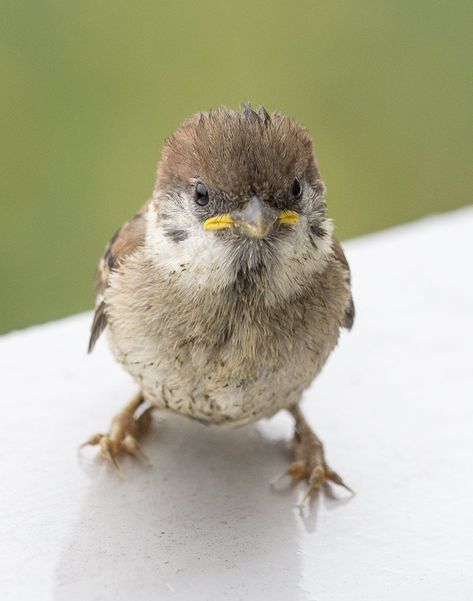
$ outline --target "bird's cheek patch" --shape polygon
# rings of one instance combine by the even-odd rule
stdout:
[[[189,237],[189,233],[187,231],[180,229],[176,230],[172,229],[173,230],[166,230],[164,234],[166,237],[170,238],[173,242],[178,243],[185,240]]]
[[[212,231],[224,229],[228,228],[234,225],[233,218],[228,214],[222,214],[208,219],[204,222],[203,226],[205,230]]]

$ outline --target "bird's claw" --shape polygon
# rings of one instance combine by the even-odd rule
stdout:
[[[311,467],[310,463],[302,460],[297,460],[292,463],[285,471],[275,476],[270,482],[272,486],[276,486],[280,481],[286,477],[290,478],[294,481],[307,480],[307,489],[297,505],[302,508],[307,501],[319,492],[325,482],[329,481],[343,487],[353,495],[356,494],[343,480],[340,476],[325,463],[316,465]]]
[[[304,480],[307,482],[307,490],[297,505],[301,508],[313,495],[317,494],[322,487],[327,482],[331,482],[345,488],[353,495],[356,493],[344,482],[340,475],[330,468],[326,463],[323,445],[315,433],[312,431],[298,407],[294,407],[290,410],[296,421],[296,427],[293,442],[294,455],[295,459],[283,473],[276,476],[271,482],[273,486],[283,478],[287,477],[291,478],[294,482]]]
[[[89,438],[86,442],[81,445],[80,449],[86,446],[99,446],[101,455],[112,465],[118,475],[123,478],[124,474],[122,467],[118,459],[118,455],[127,454],[138,459],[145,465],[150,466],[151,462],[142,450],[138,442],[137,438],[147,430],[150,424],[151,418],[151,408],[146,409],[138,418],[134,418],[134,412],[139,403],[136,400],[131,403],[113,419],[109,433],[105,434],[98,433]]]
[[[326,482],[331,482],[340,486],[341,486],[347,490],[353,495],[356,493],[347,485],[345,483],[341,477],[324,462],[323,465],[316,465],[309,473],[306,471],[298,478],[306,478],[308,486],[305,493],[297,504],[298,507],[303,507],[307,501],[311,499],[313,495],[317,494]]]
[[[151,466],[150,460],[142,450],[136,438],[130,434],[126,434],[122,439],[117,439],[108,434],[102,434],[98,433],[90,438],[80,446],[81,449],[87,446],[99,446],[101,456],[107,460],[113,467],[118,475],[123,478],[124,474],[121,464],[118,458],[119,455],[126,454],[130,455],[138,459],[146,466]]]

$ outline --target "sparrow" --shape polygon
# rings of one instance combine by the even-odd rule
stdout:
[[[151,199],[112,238],[99,262],[96,285],[97,302],[91,330],[89,353],[105,329],[114,358],[133,376],[141,392],[113,419],[109,432],[92,436],[84,445],[99,445],[102,454],[120,471],[119,454],[128,454],[146,459],[137,440],[149,427],[152,409],[167,410],[213,426],[234,427],[270,417],[284,409],[291,413],[296,424],[293,442],[294,461],[284,474],[308,482],[304,500],[320,489],[327,480],[349,488],[326,461],[323,445],[306,420],[299,406],[302,394],[323,367],[338,340],[341,327],[351,329],[355,315],[349,266],[327,213],[325,193],[309,132],[294,120],[278,112],[268,113],[262,106],[255,110],[247,103],[240,112],[222,107],[190,116],[165,142]]]

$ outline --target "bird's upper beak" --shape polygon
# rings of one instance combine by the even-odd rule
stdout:
[[[249,201],[243,210],[235,212],[231,214],[219,215],[209,219],[204,222],[204,228],[208,230],[227,229],[225,228],[234,227],[247,236],[253,238],[263,238],[269,233],[276,221],[288,224],[296,224],[299,220],[299,214],[293,211],[280,211],[272,207],[260,200],[258,196],[253,196]]]
[[[262,238],[268,234],[278,217],[279,211],[262,202],[257,196],[253,196],[243,210],[235,212],[232,216],[235,227],[248,236],[254,238]]]

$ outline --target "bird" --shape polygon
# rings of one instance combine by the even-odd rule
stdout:
[[[98,445],[103,456],[121,472],[120,454],[146,459],[138,439],[149,428],[153,409],[170,411],[216,427],[238,427],[287,410],[294,418],[293,461],[283,475],[306,483],[305,501],[331,481],[352,491],[327,463],[323,444],[307,421],[299,405],[304,391],[320,372],[339,339],[341,328],[352,329],[355,312],[351,289],[350,269],[327,212],[326,188],[319,171],[311,135],[305,127],[288,116],[246,103],[237,111],[222,106],[190,116],[165,140],[152,195],[136,215],[113,236],[99,262],[96,280],[96,307],[91,328],[89,353],[105,329],[114,358],[132,375],[140,391],[113,419],[108,433],[92,435],[83,445]]]

